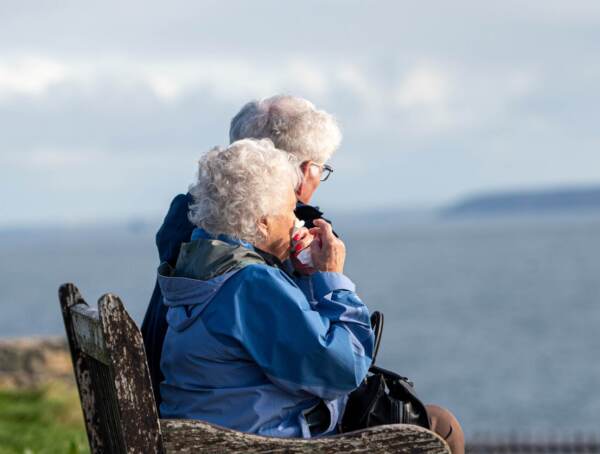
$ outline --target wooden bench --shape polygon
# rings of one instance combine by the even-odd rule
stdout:
[[[59,297],[81,402],[91,451],[95,453],[141,453],[250,452],[270,453],[279,452],[299,453],[318,452],[383,452],[449,454],[450,450],[445,442],[433,432],[411,425],[386,425],[334,436],[311,439],[286,439],[253,435],[228,429],[197,420],[179,420],[159,419],[151,384],[141,333],[125,309],[119,297],[108,293],[100,298],[97,309],[89,307],[73,284],[63,284],[59,290]]]

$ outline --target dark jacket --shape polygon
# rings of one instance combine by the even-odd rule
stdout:
[[[141,330],[144,342],[157,408],[159,408],[161,401],[159,389],[164,377],[160,369],[160,361],[165,334],[168,326],[166,322],[167,307],[164,303],[160,287],[157,281],[143,321]],[[191,235],[195,227],[188,219],[189,204],[193,202],[193,197],[189,194],[178,194],[172,201],[168,212],[156,236],[156,243],[159,255],[160,263],[166,262],[174,267],[181,248],[181,244],[190,241]]]

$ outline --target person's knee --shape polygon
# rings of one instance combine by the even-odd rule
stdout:
[[[464,436],[462,428],[456,417],[448,410],[437,405],[426,405],[431,425],[431,429],[447,441],[451,448],[453,453],[457,454],[464,451]]]

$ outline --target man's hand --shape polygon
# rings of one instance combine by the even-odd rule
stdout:
[[[315,219],[313,222],[315,226],[309,232],[317,238],[311,244],[311,250],[314,267],[319,271],[330,272],[337,272],[342,273],[344,265],[346,252],[344,243],[333,235],[331,225],[322,219]]]

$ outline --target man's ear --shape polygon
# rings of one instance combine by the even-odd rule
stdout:
[[[314,167],[309,165],[310,161],[304,161],[300,166],[301,180],[296,189],[296,195],[298,199],[302,200],[304,195],[303,191],[304,187],[304,183],[308,177],[310,170],[311,167]]]
[[[305,180],[309,175],[310,171],[313,166],[310,165],[311,161],[309,160],[310,161],[305,161],[301,163],[300,168],[302,179],[303,180]]]
[[[303,193],[304,184],[303,180],[301,180],[296,189],[295,192],[297,199],[301,198]]]

